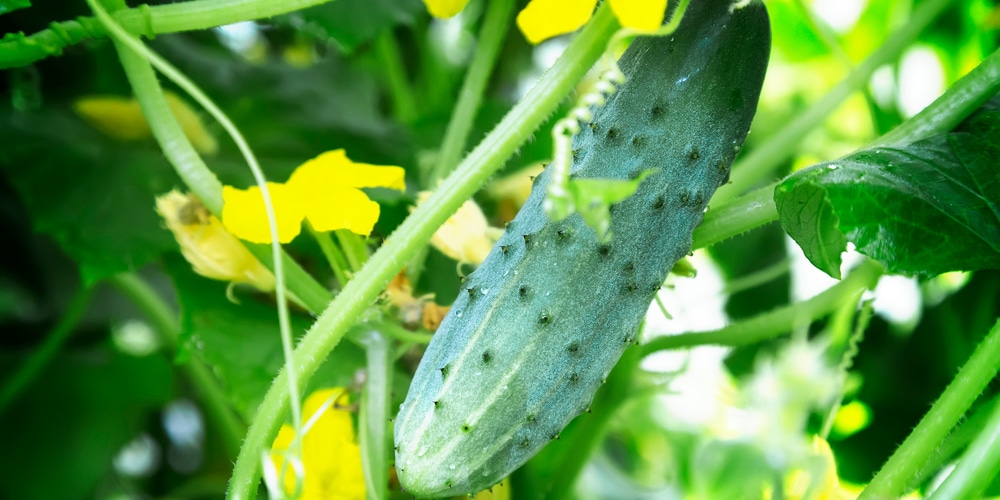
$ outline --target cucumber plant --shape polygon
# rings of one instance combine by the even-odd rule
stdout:
[[[434,497],[476,492],[496,484],[556,437],[568,422],[587,409],[595,393],[626,348],[634,343],[640,322],[673,264],[691,250],[693,230],[701,221],[713,192],[728,179],[729,169],[746,136],[757,105],[770,49],[770,30],[767,12],[760,1],[737,7],[723,1],[693,2],[672,36],[637,38],[619,61],[627,81],[594,116],[573,141],[571,176],[576,179],[636,179],[653,169],[631,197],[610,207],[610,240],[605,241],[576,214],[557,222],[548,219],[543,208],[551,175],[547,170],[535,180],[531,196],[478,270],[465,278],[463,289],[425,353],[395,422],[396,466],[402,486],[413,495]]]

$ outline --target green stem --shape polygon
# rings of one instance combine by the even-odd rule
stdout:
[[[969,115],[1000,91],[1000,50],[996,50],[974,69],[954,84],[941,96],[919,113],[867,146],[867,148],[903,146],[931,136],[949,132]]]
[[[393,360],[391,356],[390,344],[382,334],[373,329],[362,339],[366,348],[367,368],[359,418],[360,426],[360,443],[367,498],[379,500],[388,498],[390,436],[387,431],[390,413],[390,396]]]
[[[228,454],[234,457],[238,454],[246,426],[234,411],[217,380],[206,365],[199,359],[193,359],[179,367],[200,396],[200,400],[204,405],[209,418],[220,431]],[[111,278],[109,282],[134,304],[160,334],[161,339],[168,348],[171,356],[175,355],[178,349],[180,330],[175,314],[161,297],[144,280],[133,274],[121,274]]]
[[[335,234],[346,257],[352,272],[356,272],[360,270],[368,259],[369,255],[367,246],[360,236],[348,230],[336,230]]]
[[[97,0],[87,0],[88,4],[112,37],[123,67],[142,68],[151,73],[150,63],[186,92],[217,120],[236,144],[251,171],[263,198],[267,220],[270,231],[272,256],[274,265],[273,270],[277,285],[275,289],[281,341],[286,366],[290,370],[293,362],[290,317],[286,298],[285,275],[275,213],[263,173],[249,145],[236,127],[222,111],[191,81],[168,62],[145,47],[141,41],[125,32],[100,5]],[[297,452],[301,436],[301,411],[298,380],[293,371],[287,379],[291,399],[292,421],[296,438],[290,447]],[[151,87],[148,82],[136,82],[131,79],[132,73],[125,71],[134,90],[138,83],[148,83],[146,99],[155,96],[156,104],[166,104],[165,97],[154,77]],[[154,135],[161,144],[166,144],[162,137],[157,135],[157,127],[150,118],[150,125]],[[179,128],[179,124],[171,112],[167,109],[170,125]],[[137,90],[136,97],[145,112],[145,105]],[[124,0],[114,0],[114,3],[124,7]],[[186,145],[190,148],[190,144],[182,133]],[[221,203],[214,207],[221,210]],[[195,152],[194,157],[201,161]],[[207,208],[208,203],[202,200]]]
[[[92,287],[87,287],[79,290],[75,293],[64,313],[53,329],[45,335],[45,339],[41,345],[31,353],[27,360],[8,378],[0,389],[0,415],[4,414],[7,409],[34,380],[54,358],[75,328],[90,303],[92,295]]]
[[[436,162],[430,175],[424,182],[424,188],[432,189],[438,179],[444,178],[458,163],[461,155],[464,151],[474,119],[482,101],[484,92],[497,60],[506,34],[510,25],[510,19],[513,9],[514,0],[490,0],[481,25],[481,31],[472,62],[466,74]]]
[[[341,287],[345,286],[349,279],[348,274],[349,268],[344,254],[338,246],[333,241],[329,232],[317,232],[307,221],[306,225],[310,233],[317,242],[331,267],[337,280]]]
[[[142,5],[116,12],[113,17],[129,34],[151,37],[161,34],[204,29],[245,21],[267,18],[324,3],[330,0],[192,0],[156,6]],[[87,40],[107,36],[101,22],[92,17],[79,17],[73,20],[50,24],[49,28],[28,36],[19,33],[6,35],[0,42],[0,69],[23,66],[53,55],[60,55],[65,47]]]
[[[382,333],[394,339],[404,342],[420,344],[428,344],[432,338],[432,334],[427,332],[416,332],[408,330],[397,323],[389,321],[381,322],[374,326],[379,329]]]
[[[739,198],[722,203],[717,208],[713,208],[707,212],[702,223],[697,227],[693,234],[693,248],[700,248],[709,246],[778,219],[777,209],[773,197],[775,183],[758,189]]]
[[[729,295],[740,293],[747,290],[752,289],[772,281],[788,273],[791,268],[791,259],[785,258],[768,267],[741,277],[736,278],[728,282],[723,288],[722,293]]]
[[[299,376],[305,381],[310,377],[355,321],[414,254],[427,244],[435,230],[486,182],[557,106],[602,54],[608,41],[618,26],[607,4],[602,4],[593,18],[555,64],[532,90],[463,161],[459,166],[424,203],[420,204],[374,254],[366,265],[323,312],[303,338],[295,354],[295,364]],[[286,373],[282,372],[275,380],[262,402],[239,455],[230,484],[229,497],[236,499],[248,498],[255,494],[260,475],[258,459],[281,424],[287,402]]]
[[[701,345],[741,346],[780,336],[807,321],[812,321],[833,312],[846,300],[852,297],[860,291],[873,288],[884,271],[881,265],[874,261],[869,260],[857,267],[839,283],[816,296],[799,304],[788,305],[713,331],[701,332],[659,337],[642,346],[643,355],[647,355],[662,350],[685,348]]]
[[[959,452],[968,447],[971,442],[987,428],[987,421],[996,409],[1000,407],[1000,394],[996,394],[988,401],[979,406],[968,419],[963,422],[956,430],[949,434],[929,460],[915,476],[912,484],[918,485],[922,483],[933,474],[941,469],[944,464],[952,460]]]
[[[772,174],[776,166],[788,159],[796,152],[798,144],[817,126],[823,122],[836,108],[854,92],[864,87],[876,69],[897,58],[933,20],[937,18],[953,0],[929,0],[919,4],[910,19],[901,29],[890,36],[879,48],[822,98],[793,119],[764,143],[748,152],[733,168],[732,183],[719,189],[713,199],[715,203],[732,199]]]
[[[411,123],[418,116],[416,100],[407,77],[401,54],[392,30],[390,28],[375,39],[375,50],[385,75],[393,102],[396,119],[402,123]]]
[[[911,482],[914,477],[996,374],[1000,363],[1000,321],[998,321],[977,348],[953,380],[911,433],[883,466],[860,496],[859,500],[899,498],[913,486]],[[997,438],[996,433],[1000,431],[1000,422],[996,421],[999,409],[994,411],[990,419],[993,428],[988,426],[974,444],[973,449],[981,444],[981,439],[991,442]],[[995,455],[971,455],[971,449],[965,456],[993,460]],[[965,474],[976,472],[971,475],[977,478],[981,472],[969,470]],[[965,496],[955,496],[947,498],[973,498]],[[1000,450],[1000,446],[993,446],[995,450]],[[977,449],[976,453],[982,453],[983,449]]]
[[[982,494],[995,478],[1000,469],[1000,408],[995,408],[990,416],[986,426],[953,470],[939,487],[928,499],[933,500],[943,500],[959,498],[980,498]]]

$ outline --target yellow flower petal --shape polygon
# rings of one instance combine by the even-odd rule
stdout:
[[[487,234],[488,224],[484,215],[479,206],[472,200],[467,200],[435,233],[431,239],[431,244],[440,251],[449,257],[461,263],[481,264],[492,248],[494,242]],[[430,192],[425,192],[418,194],[418,203],[423,202],[430,196]]]
[[[113,139],[125,141],[141,140],[151,137],[151,130],[136,99],[116,96],[87,96],[77,100],[73,105],[74,111],[92,126]],[[218,145],[214,137],[208,132],[197,113],[182,99],[170,91],[165,91],[165,98],[169,107],[177,119],[184,133],[198,152],[205,154],[214,154],[218,149]]]
[[[227,230],[234,235],[244,240],[256,243],[271,243],[271,237],[265,207],[260,189],[255,186],[242,190],[223,185],[223,198],[224,202],[222,220]],[[298,198],[286,185],[268,182],[267,184],[274,208],[277,221],[279,242],[287,243],[300,233],[302,220],[304,216],[304,206]]]
[[[337,499],[352,500],[365,498],[365,484],[362,470],[360,449],[356,439],[351,414],[343,409],[349,405],[346,392],[342,387],[312,392],[303,405],[303,425],[312,421],[312,425],[306,428],[302,443],[302,463],[305,473],[301,500]],[[293,428],[285,424],[272,444],[272,460],[279,474],[285,461],[281,453],[288,448],[295,436]],[[284,486],[288,495],[294,491],[295,481],[294,471],[290,466],[285,473]],[[334,400],[332,406],[325,407],[330,400]]]
[[[221,222],[207,211],[193,195],[185,195],[177,191],[173,191],[156,198],[156,208],[180,246],[182,253],[196,273],[209,278],[224,281],[249,284],[263,291],[274,290],[275,282],[273,274],[258,261],[233,235],[226,231]]]
[[[303,189],[313,186],[338,186],[358,188],[383,187],[399,190],[405,190],[404,169],[396,166],[380,166],[354,162],[349,159],[342,148],[324,153],[298,167],[290,178],[287,184],[296,190]]]
[[[460,12],[465,7],[469,0],[424,0],[425,6],[432,16],[443,19],[452,17]]]
[[[115,96],[87,96],[74,101],[73,108],[76,114],[82,118],[105,135],[113,139],[125,141],[140,140],[151,136],[151,131],[147,122],[142,114],[139,104],[134,99]]]
[[[346,229],[363,236],[368,236],[371,232],[380,215],[380,206],[375,202],[370,200],[366,194],[357,189],[333,188],[317,185],[304,190],[300,188],[297,193],[301,198],[305,208],[306,217],[314,229],[321,232]]]
[[[329,231],[339,229],[347,229],[358,234],[368,236],[378,218],[380,211],[379,205],[371,200],[357,188],[368,187],[382,187],[400,190],[405,190],[405,172],[402,168],[393,166],[379,166],[352,162],[342,149],[324,153],[297,168],[286,185],[303,205],[305,215],[316,231]]]
[[[629,28],[642,32],[655,32],[663,23],[667,0],[609,0],[611,8],[622,27]]]
[[[518,26],[529,42],[535,44],[555,36],[572,32],[578,29],[586,23],[592,15],[597,2],[593,0],[531,0],[527,6],[518,14],[516,21]]]

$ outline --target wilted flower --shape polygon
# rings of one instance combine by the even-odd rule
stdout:
[[[156,209],[179,244],[182,253],[196,273],[209,278],[234,283],[243,283],[251,285],[263,291],[272,291],[275,286],[275,279],[272,273],[266,268],[245,248],[243,244],[225,229],[219,219],[209,213],[197,198],[190,194],[185,195],[175,190],[156,198]]]
[[[440,251],[449,257],[461,263],[481,264],[492,248],[495,241],[489,235],[489,226],[483,212],[473,200],[467,200],[435,233],[431,239],[431,244]],[[418,203],[422,203],[430,196],[430,192],[425,191],[418,194]]]

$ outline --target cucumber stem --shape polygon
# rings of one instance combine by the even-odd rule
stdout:
[[[860,291],[873,288],[884,271],[883,267],[875,261],[867,260],[848,274],[842,281],[816,296],[803,302],[778,308],[768,312],[727,326],[717,330],[659,337],[642,346],[643,356],[662,350],[685,348],[701,345],[741,346],[780,336],[803,324],[824,316],[834,311],[845,301]]]
[[[157,34],[161,34],[206,29],[239,22],[266,18],[322,4],[330,0],[191,0],[169,4],[153,6],[143,4],[135,8],[119,10],[112,16],[128,33],[152,38]],[[68,46],[90,39],[106,36],[107,32],[97,18],[80,16],[73,20],[50,24],[49,28],[27,36],[20,33],[7,35],[0,40],[0,69],[4,69],[26,65],[53,55],[59,55]]]

